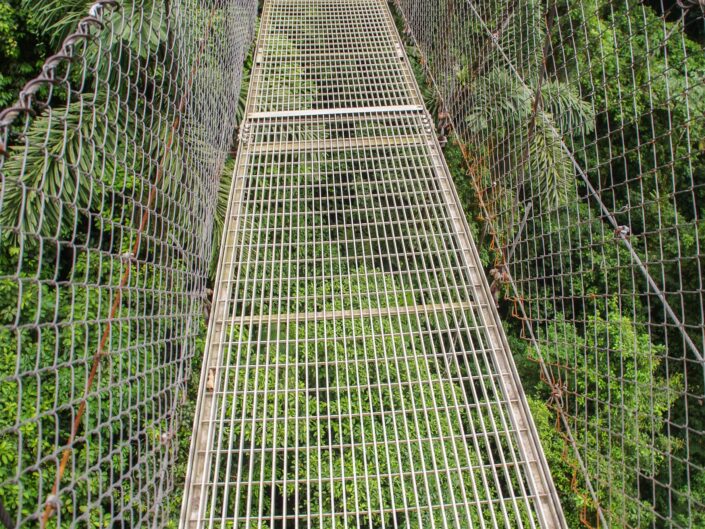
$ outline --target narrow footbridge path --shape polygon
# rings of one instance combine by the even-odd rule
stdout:
[[[561,511],[475,246],[387,3],[381,0],[272,0],[265,2],[226,223],[197,408],[181,522],[182,528],[347,528],[564,527]]]

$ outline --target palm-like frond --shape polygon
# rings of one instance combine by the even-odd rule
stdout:
[[[413,73],[417,81],[425,105],[427,109],[432,116],[438,116],[441,106],[439,96],[433,84],[429,83],[426,74],[422,65],[422,57],[419,49],[415,46],[408,45],[406,50]]]
[[[574,173],[572,161],[566,151],[564,143],[570,135],[589,132],[594,126],[594,117],[589,104],[583,101],[570,85],[556,81],[547,82],[541,88],[540,97],[537,97],[537,89],[519,81],[515,72],[503,67],[496,67],[474,80],[468,87],[471,102],[466,114],[467,131],[476,138],[478,143],[489,146],[494,150],[493,158],[508,161],[502,167],[510,167],[509,174],[495,175],[495,179],[507,186],[520,185],[524,187],[525,193],[547,205],[557,206],[566,202]]]
[[[490,48],[491,57],[484,62],[489,65],[501,65],[505,68],[507,57],[512,65],[522,78],[531,84],[535,84],[543,67],[543,48],[546,36],[546,27],[544,21],[544,2],[540,0],[514,0],[509,2],[503,11],[501,20],[497,20],[496,25],[498,36],[498,45]]]
[[[236,120],[238,124],[241,123],[244,118],[250,82],[250,74],[252,67],[252,59],[253,61],[252,52],[246,57],[243,68],[241,83],[236,112]]]
[[[34,24],[50,41],[53,47],[57,47],[69,33],[75,29],[79,20],[85,16],[93,2],[89,0],[43,0],[39,3],[35,0],[22,0],[20,5],[30,13]]]
[[[530,178],[528,185],[532,187],[530,195],[538,197],[540,201],[548,206],[559,205],[566,203],[574,173],[572,161],[566,151],[563,143],[564,139],[556,127],[551,115],[545,112],[539,111],[536,117],[535,130],[530,140],[528,151],[528,167]]]
[[[159,132],[158,141],[146,151],[133,148],[137,139],[146,136],[150,113],[146,104],[139,110],[146,119],[142,125],[132,122],[125,103],[120,103],[115,99],[106,100],[105,95],[84,94],[65,108],[54,109],[50,114],[38,116],[27,130],[24,144],[11,147],[3,167],[5,191],[0,219],[0,225],[17,227],[22,233],[39,234],[59,238],[67,236],[84,219],[102,210],[111,211],[116,218],[103,217],[104,224],[102,229],[107,230],[112,222],[130,217],[137,196],[146,201],[148,180],[153,174],[140,174],[140,168],[145,167],[147,160],[159,158],[163,168],[160,186],[164,190],[180,185],[183,155],[180,151],[181,142],[174,142],[169,153],[160,155],[159,147],[165,143],[170,130],[167,123],[154,116],[151,122]]]
[[[70,220],[67,216],[71,214],[65,205],[70,204],[73,211],[86,210],[97,196],[90,178],[95,166],[89,152],[95,152],[85,143],[88,138],[102,138],[103,148],[112,152],[116,146],[115,135],[109,131],[108,122],[98,117],[106,112],[115,115],[114,104],[103,101],[90,101],[85,96],[67,106],[63,114],[55,113],[38,117],[25,135],[26,145],[12,147],[8,158],[3,167],[5,182],[5,193],[3,206],[0,216],[0,225],[19,227],[24,233],[42,233],[56,236],[59,229]],[[100,169],[108,173],[113,172],[109,166]]]
[[[84,62],[96,65],[95,77],[104,80],[99,84],[90,76],[80,80],[81,91],[72,94],[70,103],[62,106],[60,90],[50,109],[34,118],[24,134],[24,144],[12,146],[3,167],[5,190],[0,221],[4,226],[14,226],[27,233],[40,233],[57,236],[62,229],[69,229],[76,224],[78,215],[101,206],[100,201],[109,188],[124,189],[126,179],[133,178],[125,174],[124,167],[140,167],[130,143],[137,133],[134,123],[128,124],[132,114],[140,113],[144,118],[141,123],[150,123],[146,117],[153,108],[147,100],[137,98],[128,109],[128,84],[120,73],[120,64],[102,60],[96,54],[115,48],[114,57],[125,56],[116,49],[134,48],[135,54],[125,59],[131,61],[133,69],[141,71],[136,62],[144,62],[147,69],[151,57],[166,38],[165,18],[160,13],[161,6],[152,8],[155,24],[144,24],[128,15],[138,0],[122,3],[123,14],[112,18],[112,32],[98,35],[100,46],[87,46],[81,49]],[[36,15],[49,32],[61,39],[74,29],[77,21],[86,15],[89,2],[82,0],[44,0]],[[169,128],[153,125],[158,131]],[[122,153],[118,164],[118,153]]]
[[[544,110],[550,114],[552,121],[559,130],[561,134],[565,136],[591,132],[594,128],[594,113],[590,103],[582,100],[577,92],[568,84],[555,81],[544,82],[541,90],[541,94]]]
[[[153,50],[163,35],[166,23],[166,19],[161,12],[165,7],[163,3],[150,0],[121,0],[119,9],[121,14],[112,18],[113,34],[128,42],[132,42],[134,49],[143,52]],[[54,48],[58,47],[67,36],[76,29],[79,21],[88,14],[90,8],[94,0],[41,0],[38,5],[37,0],[22,0],[22,6],[30,13],[33,25],[47,37]],[[137,24],[133,13],[141,11],[151,13],[151,24]],[[138,47],[133,44],[141,43]]]
[[[489,134],[501,136],[511,133],[507,128],[507,124],[513,124],[512,128],[518,128],[527,121],[530,115],[533,97],[532,92],[516,80],[512,73],[502,68],[495,68],[486,74],[479,77],[469,87],[471,95],[471,104],[467,112],[466,122],[470,133],[476,136],[483,136]]]

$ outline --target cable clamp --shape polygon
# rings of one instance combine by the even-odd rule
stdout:
[[[629,227],[625,225],[620,225],[615,229],[614,233],[615,239],[624,239],[628,238],[631,234],[631,231]]]

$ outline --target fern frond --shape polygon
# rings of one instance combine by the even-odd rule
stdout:
[[[555,126],[550,115],[544,112],[539,111],[536,118],[536,128],[529,146],[529,161],[528,166],[530,177],[531,196],[537,197],[542,204],[550,208],[560,206],[566,203],[575,177],[572,161],[566,152],[563,143],[563,138]]]
[[[512,73],[502,68],[497,68],[481,76],[469,87],[471,94],[471,103],[468,109],[466,121],[470,133],[476,136],[480,136],[491,131],[494,135],[510,133],[509,128],[520,128],[527,123],[531,112],[533,98],[531,90],[519,82]]]
[[[567,136],[590,132],[594,130],[595,122],[594,111],[589,103],[582,100],[577,92],[569,84],[557,81],[545,82],[541,90],[544,110],[549,113],[562,135]]]

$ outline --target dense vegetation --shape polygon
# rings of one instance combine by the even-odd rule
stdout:
[[[705,26],[700,8],[676,2],[527,2],[492,2],[476,5],[487,26],[477,23],[477,11],[464,10],[455,2],[440,2],[428,19],[436,24],[425,32],[428,69],[444,83],[446,102],[471,162],[468,174],[458,166],[456,184],[472,198],[471,217],[480,220],[480,234],[492,231],[482,224],[476,190],[480,188],[498,239],[493,247],[506,253],[515,236],[521,258],[508,263],[541,350],[540,356],[518,340],[528,329],[517,322],[508,325],[527,389],[535,369],[522,359],[544,357],[557,395],[540,383],[532,392],[536,398],[553,402],[560,398],[608,526],[701,526],[704,494],[701,478],[705,454],[692,432],[703,433],[705,422],[702,404],[703,373],[695,352],[686,344],[645,281],[630,251],[606,220],[560,143],[566,144],[618,224],[626,226],[629,243],[687,327],[691,339],[702,345],[701,259],[698,250],[705,240],[702,213],[705,161],[702,140],[705,134]],[[585,506],[584,518],[594,525],[597,512],[579,480],[571,485],[554,458],[551,465],[568,513],[580,512],[570,506]],[[500,307],[507,316],[516,311],[514,291]],[[488,269],[504,259],[495,253],[487,262]],[[448,161],[461,157],[451,147],[445,151]],[[566,452],[564,470],[577,467]],[[498,44],[485,46],[490,31]]]
[[[1,0],[0,5],[0,108],[4,108],[15,102],[19,90],[37,71],[41,65],[41,61],[46,55],[46,51],[52,48],[48,45],[52,33],[43,30],[41,26],[34,17],[36,12],[31,9],[32,3],[19,0]]]
[[[44,84],[35,95],[32,112],[20,116],[8,136],[9,149],[3,155],[0,228],[0,522],[8,528],[21,523],[38,526],[37,513],[48,518],[47,528],[78,523],[93,527],[116,527],[175,517],[172,505],[153,499],[173,489],[172,471],[183,436],[178,436],[182,399],[203,345],[202,299],[206,288],[212,214],[215,193],[224,155],[212,138],[227,131],[228,115],[206,128],[188,108],[186,94],[207,82],[218,87],[218,51],[202,48],[200,55],[186,58],[164,52],[179,37],[182,46],[198,26],[220,36],[227,34],[221,12],[194,9],[188,14],[191,27],[168,27],[164,2],[126,1],[109,19],[111,27],[98,32],[97,23],[88,26],[90,39],[75,38],[68,56],[54,63],[57,82]],[[19,86],[38,73],[37,57],[58,48],[93,2],[48,0],[40,2],[2,2],[0,15],[2,106],[15,102]],[[186,61],[198,60],[201,67],[188,79]],[[222,91],[211,95],[209,103],[224,109]],[[73,446],[66,467],[59,466],[64,446]],[[55,499],[50,492],[57,481],[61,491]]]
[[[360,151],[332,149],[323,153],[276,153],[247,155],[250,170],[244,190],[241,243],[244,256],[237,269],[232,306],[233,316],[266,314],[254,324],[230,324],[222,341],[229,368],[215,386],[228,388],[227,397],[217,393],[214,406],[226,415],[217,443],[228,455],[215,456],[211,468],[226,486],[210,488],[209,507],[244,516],[311,518],[311,526],[401,527],[450,526],[468,528],[502,519],[511,527],[525,526],[531,517],[529,503],[523,500],[523,479],[515,466],[501,464],[502,457],[511,457],[502,416],[506,413],[491,379],[491,361],[473,352],[487,338],[474,328],[475,314],[469,308],[414,314],[412,308],[428,303],[469,302],[452,237],[435,217],[442,216],[439,185],[431,172],[415,167],[416,178],[398,178],[415,170],[406,165],[425,161],[400,148],[384,150],[388,157],[357,162]],[[384,121],[372,118],[368,123],[341,118],[332,127],[305,125],[286,128],[293,141],[303,136],[330,139],[384,137]],[[309,322],[278,322],[272,315],[308,312]],[[313,320],[313,314],[352,310],[353,317]],[[300,81],[298,74],[280,76],[283,91]],[[355,316],[366,309],[382,310],[382,315]],[[500,496],[518,501],[488,501]],[[389,127],[400,125],[392,118]]]
[[[596,140],[577,154],[583,165],[602,169],[590,175],[610,209],[640,237],[639,252],[657,248],[661,257],[656,271],[668,293],[678,291],[680,283],[698,285],[701,262],[691,257],[705,244],[702,205],[705,201],[704,121],[698,117],[705,112],[703,21],[692,9],[681,19],[675,2],[618,3],[602,0],[583,12],[562,1],[555,5],[563,34],[582,26],[592,30],[577,33],[575,46],[554,46],[564,51],[560,61],[550,65],[550,82],[537,78],[544,41],[544,3],[525,0],[521,9],[532,14],[522,27],[509,28],[502,38],[535,43],[536,49],[518,49],[515,64],[530,82],[520,86],[504,68],[488,68],[477,80],[468,61],[459,60],[457,80],[476,91],[461,128],[464,135],[495,138],[476,158],[505,161],[516,173],[497,173],[498,165],[478,168],[482,179],[523,183],[497,187],[493,199],[499,210],[517,202],[554,213],[528,223],[526,238],[557,248],[565,240],[592,240],[582,247],[579,268],[566,252],[548,259],[538,255],[531,266],[549,272],[570,270],[581,277],[580,283],[540,282],[530,311],[544,323],[537,331],[544,359],[556,366],[571,364],[572,393],[563,403],[571,413],[583,414],[576,437],[611,527],[668,526],[654,512],[663,513],[680,526],[704,525],[705,478],[694,471],[705,464],[705,445],[685,442],[685,423],[694,433],[705,430],[705,412],[696,399],[682,396],[687,383],[690,396],[704,394],[700,369],[684,373],[680,341],[669,330],[647,327],[648,321],[664,321],[661,307],[651,299],[618,293],[646,288],[623,264],[631,259],[590,212],[594,205],[577,199],[585,190],[572,184],[576,175],[558,144],[590,137]],[[0,281],[0,377],[56,365],[54,373],[42,373],[42,383],[12,382],[0,386],[0,427],[12,427],[20,417],[42,416],[22,429],[22,445],[0,438],[0,483],[53,449],[54,440],[36,434],[38,430],[53,431],[57,422],[65,432],[72,416],[68,410],[52,413],[57,396],[72,395],[74,382],[84,383],[90,364],[70,360],[71,347],[94,350],[101,337],[71,325],[51,327],[50,322],[93,321],[106,318],[111,296],[97,284],[116,286],[119,259],[106,267],[105,253],[114,249],[104,236],[132,214],[122,210],[105,215],[99,208],[106,197],[89,193],[81,184],[59,190],[78,199],[80,213],[62,225],[67,213],[48,206],[50,222],[42,218],[42,230],[78,241],[103,241],[92,250],[68,255],[63,249],[40,247],[38,238],[27,238],[20,247],[12,233],[0,238],[0,269],[5,277],[20,271],[25,281]],[[0,5],[0,108],[12,102],[24,81],[37,71],[39,58],[45,56],[85,12],[88,2],[1,0]],[[418,373],[364,373],[362,383],[374,375],[389,383],[423,381],[393,395],[320,397],[310,386],[322,391],[327,381],[361,376],[355,369],[371,358],[353,342],[345,346],[352,363],[288,380],[289,387],[301,389],[301,405],[331,411],[355,407],[366,418],[347,426],[371,438],[387,432],[375,410],[392,401],[397,409],[440,392],[450,397],[465,391],[457,383],[447,382],[435,360],[416,366]],[[571,527],[580,527],[581,508],[593,522],[595,510],[576,470],[577,464],[558,433],[547,386],[538,380],[534,351],[521,339],[523,328],[509,317],[513,305],[508,299],[500,304],[537,424]],[[126,303],[121,316],[126,322],[109,348],[128,351],[102,383],[134,376],[134,362],[153,366],[153,379],[144,381],[143,389],[173,375],[163,351],[147,346],[129,352],[129,340],[145,331],[137,321],[150,301],[145,298]],[[61,506],[69,513],[101,504],[103,510],[85,514],[93,526],[110,526],[111,515],[137,481],[125,483],[119,493],[107,493],[110,472],[93,470],[95,478],[76,485],[74,495]],[[481,242],[489,242],[456,138],[444,151],[474,230]],[[38,466],[20,481],[0,490],[0,501],[13,520],[38,502]],[[303,362],[319,353],[306,339],[337,332],[324,322],[312,327],[292,326],[287,335],[303,339],[293,354]],[[310,498],[300,508],[316,510],[324,497],[341,506],[365,495],[351,486],[334,490],[298,491]],[[394,336],[373,354],[421,346],[399,336],[398,321],[384,318],[375,323]],[[406,430],[407,437],[458,435],[470,418],[461,417],[432,431]],[[408,455],[405,464],[423,467],[429,454],[441,457],[457,450],[446,442]],[[37,230],[38,216],[18,219],[21,206],[16,199],[3,204],[4,226],[21,220],[29,231]],[[173,287],[147,266],[134,281],[160,293]],[[381,460],[374,449],[361,459],[348,449],[340,459],[340,465],[361,465],[357,473]],[[396,498],[438,493],[432,489],[411,491],[408,483],[396,483],[383,497],[393,505]],[[693,307],[685,323],[702,325],[697,291],[679,297],[678,305]],[[148,424],[138,432],[139,442],[158,444],[166,425]],[[76,476],[93,464],[88,443],[76,449]],[[356,270],[360,276],[377,276],[393,292],[395,279],[369,264]],[[114,184],[125,195],[139,193],[134,177],[122,173]],[[136,455],[126,446],[111,455],[113,468],[128,465]],[[149,400],[129,389],[114,406],[129,408]],[[635,38],[629,11],[636,8],[649,31]],[[88,287],[70,293],[54,285],[75,277]],[[326,442],[338,446],[351,431],[332,431]],[[220,217],[224,215],[229,179],[221,179]],[[120,113],[117,108],[108,106],[101,135]],[[663,40],[663,31],[678,34],[678,24],[686,24],[686,38]],[[89,424],[104,422],[116,408],[107,405]],[[277,447],[320,439],[271,439]],[[430,525],[427,513],[405,523],[410,527]],[[525,168],[510,157],[526,152],[533,166]],[[370,333],[371,321],[353,320],[358,333]],[[670,130],[688,130],[673,141],[649,142],[649,138],[672,138]],[[245,340],[248,329],[232,327],[231,340]],[[658,174],[635,187],[629,178],[642,174]],[[481,251],[489,269],[495,256],[486,243]],[[629,105],[624,104],[623,87],[649,86],[629,94]],[[310,452],[303,452],[298,466],[315,465]],[[82,164],[79,148],[68,153],[72,165]],[[40,137],[48,126],[39,118],[32,132]],[[348,292],[366,291],[370,285],[341,285]],[[39,334],[28,328],[45,322],[52,331]],[[166,335],[178,332],[164,319],[159,330]],[[256,442],[255,432],[237,432],[246,443]],[[291,97],[306,98],[315,87],[308,85]],[[650,226],[667,226],[672,236],[649,230]],[[180,435],[181,454],[187,453],[188,435]],[[52,186],[35,171],[35,186]],[[369,518],[363,524],[373,526],[392,521]],[[427,82],[418,61],[414,65],[421,83]],[[407,300],[391,297],[383,303],[403,305]],[[429,88],[424,87],[431,107],[438,107]],[[538,93],[544,103],[539,113],[533,109]],[[586,51],[601,49],[597,62]],[[155,48],[168,39],[157,33]],[[29,354],[17,357],[17,343]],[[546,176],[526,182],[525,174]],[[615,145],[628,154],[616,158]],[[254,376],[248,384],[268,384]],[[312,293],[321,286],[300,285]],[[117,422],[111,435],[122,436]],[[557,304],[551,299],[578,300]],[[572,220],[591,219],[577,226]],[[480,31],[468,26],[469,36]],[[283,464],[272,467],[288,472]]]

